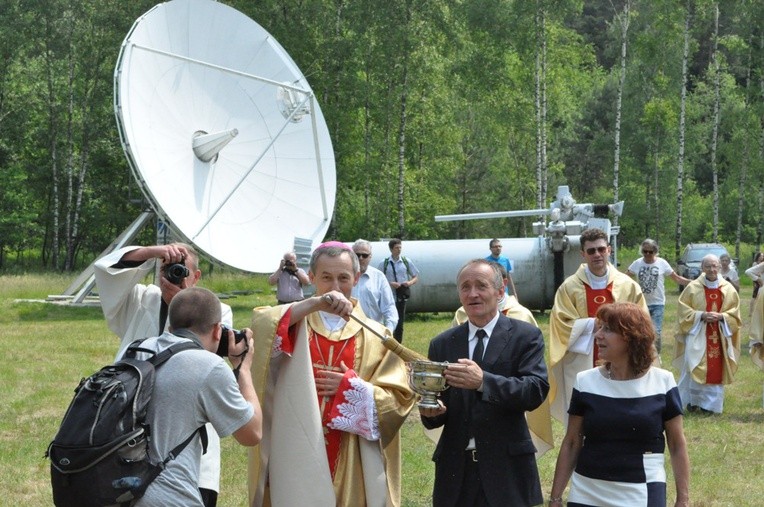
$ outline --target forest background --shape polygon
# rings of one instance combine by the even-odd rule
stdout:
[[[718,240],[731,245],[739,258],[741,243],[760,247],[764,196],[764,2],[752,0],[590,0],[302,0],[225,1],[258,22],[282,44],[308,78],[326,118],[335,150],[338,190],[329,237],[344,240],[398,236],[407,239],[530,236],[532,218],[435,223],[433,215],[548,207],[558,185],[568,185],[578,202],[626,202],[620,244],[634,245],[647,235],[657,239],[670,260],[686,242]],[[113,72],[122,41],[136,19],[155,4],[155,0],[5,0],[0,3],[0,271],[10,273],[37,270],[72,271],[92,261],[148,204],[134,181],[121,148],[113,110]]]

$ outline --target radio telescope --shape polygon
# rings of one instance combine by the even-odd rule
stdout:
[[[114,105],[121,142],[133,174],[156,214],[177,234],[216,261],[248,272],[270,272],[283,253],[293,248],[296,240],[312,243],[323,239],[331,219],[336,190],[334,154],[325,121],[308,81],[281,45],[261,26],[237,10],[212,0],[175,0],[155,6],[136,21],[123,43],[114,75]]]

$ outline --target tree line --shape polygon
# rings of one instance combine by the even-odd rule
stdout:
[[[558,185],[568,185],[578,202],[610,203],[625,200],[619,243],[632,245],[649,235],[663,244],[666,258],[690,241],[724,241],[739,250],[741,243],[761,245],[764,191],[764,3],[756,1],[582,0],[264,0],[256,2],[224,1],[255,20],[279,41],[307,76],[325,116],[334,146],[337,172],[337,199],[329,235],[334,239],[515,237],[530,236],[533,217],[435,223],[434,215],[474,212],[547,208]],[[135,20],[157,2],[140,0],[4,0],[0,12],[0,270],[51,269],[70,271],[93,259],[147,206],[130,172],[119,141],[113,110],[113,73],[121,43]]]

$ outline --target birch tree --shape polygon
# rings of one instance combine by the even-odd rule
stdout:
[[[619,198],[619,182],[620,160],[620,153],[621,147],[620,142],[621,126],[622,106],[623,94],[626,76],[627,39],[630,20],[630,15],[631,1],[627,0],[624,4],[621,14],[616,14],[616,20],[620,28],[621,42],[619,81],[617,95],[615,130],[614,169],[613,172],[613,202],[618,202]],[[618,224],[618,216],[614,216],[614,223]]]
[[[679,135],[677,169],[677,201],[675,235],[675,259],[679,258],[682,245],[682,229],[684,186],[685,141],[686,127],[686,114],[688,71],[690,29],[692,10],[692,0],[687,0],[684,28],[684,38],[682,60],[682,78],[680,100]]]
[[[735,257],[740,259],[740,246],[743,223],[743,219],[746,190],[747,185],[748,167],[750,160],[749,136],[743,133],[744,151],[742,163],[740,167],[740,175],[738,181],[737,210],[737,215],[735,233]],[[753,64],[752,57],[753,34],[749,37],[748,50],[748,59],[746,68],[745,87],[745,96],[744,109],[747,114],[749,107],[749,98],[752,68]]]
[[[537,0],[536,17],[536,47],[535,70],[535,107],[537,132],[536,137],[536,189],[537,193],[536,208],[543,209],[546,205],[548,180],[546,126],[547,107],[546,90],[546,68],[547,62],[546,17],[544,0]]]
[[[712,234],[713,242],[718,242],[719,214],[719,180],[717,162],[717,156],[718,134],[720,119],[720,68],[718,50],[719,28],[719,6],[716,2],[714,5],[714,23],[713,40],[712,61],[711,66],[714,82],[713,128],[712,133],[710,159],[712,173],[713,189],[713,215]]]
[[[397,200],[397,208],[398,238],[405,238],[405,192],[406,146],[407,108],[408,95],[409,91],[408,87],[410,47],[410,29],[412,15],[410,2],[406,1],[404,14],[405,24],[403,28],[403,54],[402,61],[400,65],[400,112],[397,145],[398,149]]]

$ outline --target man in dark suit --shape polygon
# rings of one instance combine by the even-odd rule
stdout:
[[[431,340],[428,356],[433,361],[450,363],[444,375],[451,388],[441,393],[438,408],[420,408],[421,420],[427,429],[444,426],[433,457],[435,474],[433,506],[526,506],[542,504],[543,500],[535,457],[535,451],[524,414],[538,407],[546,398],[549,388],[544,360],[544,341],[539,329],[527,323],[505,317],[497,310],[503,289],[501,273],[493,264],[483,259],[475,259],[464,265],[458,273],[457,286],[461,302],[470,320],[443,333]]]

